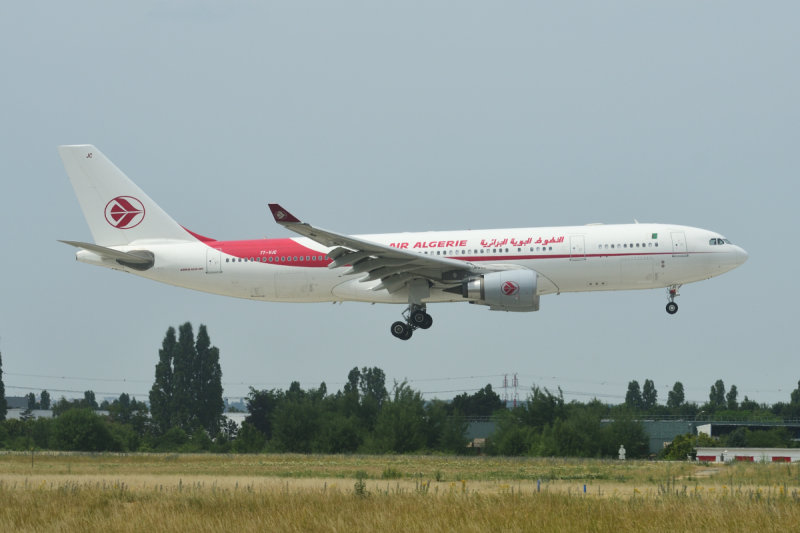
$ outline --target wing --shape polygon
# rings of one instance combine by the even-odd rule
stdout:
[[[342,275],[363,274],[362,282],[381,280],[372,290],[386,290],[391,293],[401,290],[412,280],[421,278],[429,281],[432,286],[442,288],[452,287],[471,275],[488,271],[470,262],[446,257],[422,255],[355,237],[343,235],[315,227],[307,223],[302,222],[278,204],[268,204],[277,223],[324,246],[334,248],[327,253],[332,260],[327,268],[351,267]]]

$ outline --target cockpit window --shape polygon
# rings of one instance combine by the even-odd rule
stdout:
[[[710,245],[715,245],[732,244],[730,240],[725,238],[711,238],[709,242]]]

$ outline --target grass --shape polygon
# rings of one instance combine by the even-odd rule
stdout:
[[[228,530],[251,531],[454,531],[720,531],[795,530],[800,522],[800,465],[745,464],[715,465],[658,462],[422,456],[387,456],[104,454],[35,454],[33,469],[30,454],[0,454],[0,531],[211,531]]]

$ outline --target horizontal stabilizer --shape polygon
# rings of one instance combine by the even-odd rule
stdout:
[[[124,252],[90,243],[74,241],[58,240],[61,242],[96,254],[104,259],[113,260],[124,266],[128,266],[138,270],[145,270],[152,267],[154,263],[154,257],[152,252],[146,251]]]

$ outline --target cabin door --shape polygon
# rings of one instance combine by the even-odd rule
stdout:
[[[586,260],[585,252],[584,235],[570,235],[570,260],[576,261],[577,260]]]
[[[671,232],[672,242],[672,253],[673,257],[684,257],[688,256],[687,246],[685,234],[684,232]]]

